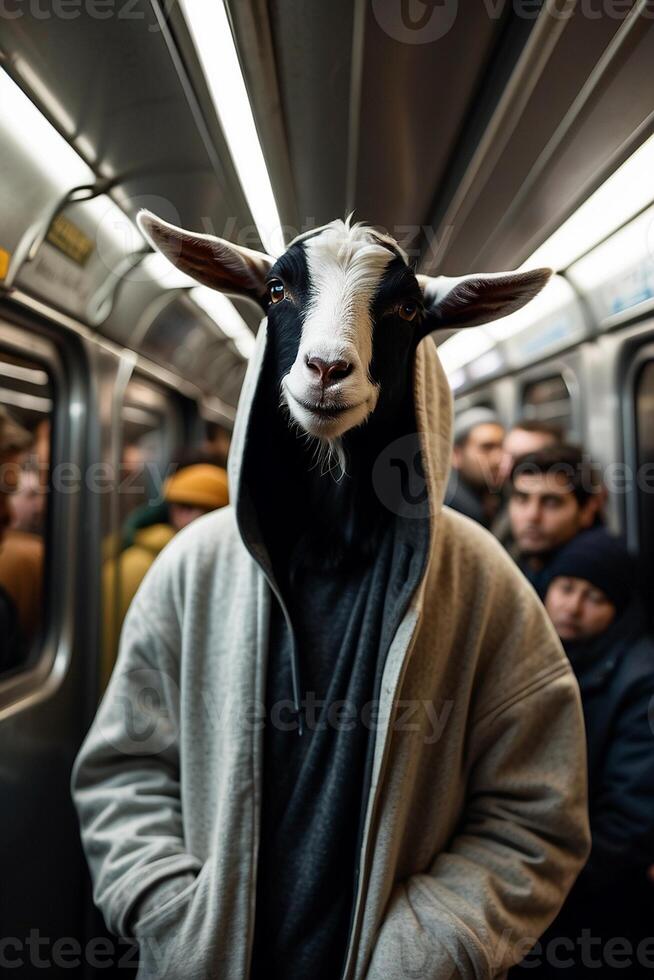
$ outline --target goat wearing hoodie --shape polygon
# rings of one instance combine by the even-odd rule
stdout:
[[[148,574],[126,618],[116,669],[73,768],[72,787],[98,904],[111,930],[140,940],[140,978],[264,978],[348,980],[503,976],[553,920],[588,853],[584,733],[578,691],[568,661],[531,588],[487,532],[442,506],[451,449],[452,398],[429,332],[487,322],[519,308],[542,288],[550,271],[429,279],[415,276],[397,242],[368,227],[337,221],[296,239],[278,260],[207,235],[186,232],[144,211],[139,227],[172,263],[205,285],[257,301],[265,313],[240,400],[229,466],[233,506],[195,522],[165,549]]]

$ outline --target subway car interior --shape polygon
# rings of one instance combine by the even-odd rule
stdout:
[[[557,428],[561,442],[579,447],[602,477],[602,525],[622,540],[637,568],[639,592],[650,620],[654,553],[654,4],[649,0],[444,0],[331,0],[4,0],[0,5],[0,418],[2,475],[0,545],[0,667],[0,963],[9,976],[136,976],[138,944],[107,927],[90,874],[70,787],[72,766],[113,674],[123,616],[124,552],[145,539],[145,513],[180,502],[184,513],[214,509],[212,475],[197,496],[165,495],[187,467],[223,469],[246,372],[256,350],[263,311],[250,297],[219,292],[168,261],[136,218],[143,209],[174,225],[277,258],[297,237],[350,214],[395,240],[419,278],[551,268],[554,274],[536,298],[520,309],[460,330],[445,323],[431,334],[453,395],[455,420],[471,409],[487,409],[506,433],[520,420]],[[505,976],[505,972],[414,972],[408,968],[385,977]],[[227,966],[205,976],[237,978]],[[654,936],[654,876],[649,906]]]

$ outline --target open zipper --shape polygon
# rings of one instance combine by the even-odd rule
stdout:
[[[340,980],[350,980],[353,968],[353,952],[355,948],[361,923],[364,888],[370,868],[370,850],[372,831],[375,822],[390,750],[393,715],[393,709],[391,709],[388,726],[384,736],[384,743],[378,779],[367,825],[363,827],[361,849],[355,875],[355,886],[356,892],[350,934],[343,972]],[[403,682],[416,638],[418,623],[420,616],[416,610],[416,618],[396,681],[390,694],[391,703],[395,701],[396,694]]]

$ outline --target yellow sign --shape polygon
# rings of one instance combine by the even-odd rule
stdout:
[[[4,279],[8,273],[11,256],[9,252],[1,248],[0,249],[0,280]]]
[[[60,214],[54,219],[46,236],[48,242],[81,267],[85,265],[94,247],[93,241],[78,228],[72,221]]]

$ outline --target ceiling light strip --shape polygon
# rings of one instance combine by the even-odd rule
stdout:
[[[181,0],[180,5],[196,49],[213,102],[245,197],[264,247],[272,255],[278,255],[284,248],[283,233],[277,207],[233,37],[223,0]]]
[[[595,65],[570,107],[524,180],[489,237],[484,243],[483,252],[488,255],[493,243],[506,227],[510,227],[518,210],[532,192],[535,184],[544,172],[591,98],[595,94],[602,79],[615,62],[622,48],[626,43],[650,0],[637,0],[636,4],[629,12]],[[470,264],[474,266],[481,251]]]
[[[654,171],[654,135],[635,151],[527,260],[521,268],[545,264],[560,270],[567,268],[574,262],[610,236],[654,202],[654,186],[650,177]]]

